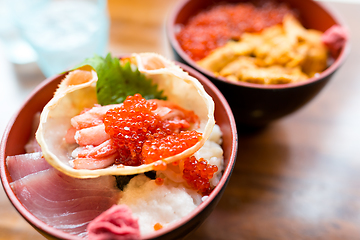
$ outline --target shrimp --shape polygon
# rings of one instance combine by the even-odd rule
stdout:
[[[82,146],[90,145],[94,145],[96,146],[104,142],[110,138],[110,137],[105,131],[105,127],[104,123],[101,123],[101,124],[91,127],[81,129],[76,131],[76,132],[74,137],[77,143]]]
[[[192,111],[191,111],[184,109],[177,105],[171,102],[162,100],[154,99],[148,100],[157,104],[157,108],[153,112],[160,116],[161,120],[166,121],[169,126],[174,132],[178,133],[182,130],[184,130],[190,128],[191,124],[195,124],[195,123],[199,124],[199,120],[197,115]]]
[[[79,153],[78,151],[78,157],[81,158],[87,157],[98,158],[105,157],[114,153],[118,150],[116,148],[114,145],[112,140],[110,139],[95,147],[89,146],[88,146],[80,151]]]
[[[97,158],[76,158],[73,162],[75,170],[76,169],[91,169],[89,170],[100,169],[105,168],[111,165],[115,162],[115,160],[118,155],[119,154],[115,153],[113,154],[105,157]]]
[[[190,123],[198,123],[199,119],[197,115],[192,111],[187,110],[171,102],[162,100],[154,99],[150,99],[152,100],[148,100],[148,101],[156,103],[158,107],[154,112],[158,114],[161,118],[163,120],[169,120],[178,119],[176,118],[184,119]]]
[[[120,106],[120,104],[113,104],[115,105],[110,105],[104,106],[96,105],[92,108],[90,109],[86,109],[79,114],[80,115],[74,116],[71,120],[71,125],[77,129],[79,129],[91,127],[103,123],[103,120],[107,111],[110,109]]]

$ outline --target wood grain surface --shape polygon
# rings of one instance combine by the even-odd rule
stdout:
[[[342,15],[351,32],[351,51],[347,60],[331,81],[315,99],[299,111],[264,128],[256,131],[240,129],[237,162],[230,181],[221,200],[213,212],[198,229],[187,236],[187,240],[203,239],[283,240],[356,240],[360,238],[360,89],[360,4],[338,3],[329,2],[325,4]],[[111,25],[109,49],[114,55],[127,53],[148,51],[157,52],[171,58],[172,56],[165,34],[164,25],[167,15],[178,1],[158,0],[149,1],[141,0],[109,0],[109,12],[111,16]],[[15,210],[7,198],[2,188],[0,188],[0,240],[31,239],[44,239]],[[9,77],[16,78],[19,84],[13,87],[14,94],[22,99],[44,78],[37,67],[9,66]],[[11,116],[0,116],[2,123]],[[5,105],[2,101],[0,109],[5,109]],[[7,86],[2,81],[0,87]],[[3,123],[1,130],[5,128]]]

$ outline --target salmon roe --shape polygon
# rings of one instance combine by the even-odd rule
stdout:
[[[154,226],[154,230],[156,231],[162,229],[163,227],[160,223],[156,223]]]
[[[218,169],[219,168],[215,165],[208,164],[207,161],[202,158],[201,157],[198,161],[194,156],[192,156],[184,160],[183,178],[191,188],[197,191],[203,195],[209,195],[211,192],[210,180]]]
[[[110,136],[118,150],[119,155],[114,164],[121,164],[131,166],[138,166],[145,163],[151,163],[159,159],[171,156],[179,153],[194,145],[199,141],[201,134],[194,131],[183,131],[179,133],[173,133],[173,127],[165,119],[164,121],[156,114],[153,111],[157,109],[157,103],[144,99],[139,93],[132,96],[128,96],[121,106],[108,110],[104,118],[105,130]]]
[[[283,3],[276,3],[273,1],[257,1],[257,3],[246,3],[230,4],[220,3],[207,10],[201,12],[193,17],[189,21],[180,31],[176,36],[179,43],[182,48],[193,60],[197,61],[207,56],[211,50],[224,45],[228,40],[238,40],[244,32],[258,32],[265,28],[272,26],[276,24],[282,23],[283,17],[287,14],[292,14],[296,16],[295,11],[291,9]]]
[[[143,148],[142,155],[145,159],[145,163],[150,163],[156,161],[157,159],[161,159],[178,154],[191,147],[195,145],[201,138],[201,134],[195,131],[183,131],[185,132],[175,133],[162,138],[156,138],[148,140],[144,143]]]
[[[163,178],[159,178],[159,177],[155,179],[155,183],[158,185],[162,185],[164,183],[164,179]]]

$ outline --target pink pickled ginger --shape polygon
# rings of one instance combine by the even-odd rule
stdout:
[[[89,240],[106,240],[110,239],[115,240],[121,240],[140,239],[140,231],[138,221],[138,219],[132,216],[132,213],[129,207],[125,205],[113,205],[111,208],[101,214],[88,224],[87,228]]]
[[[348,39],[348,34],[345,28],[341,26],[337,25],[334,25],[328,29],[323,33],[322,37],[322,41],[327,47],[331,53],[333,57],[337,57],[336,56],[345,44]]]

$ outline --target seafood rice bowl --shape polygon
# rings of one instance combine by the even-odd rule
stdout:
[[[157,54],[151,53],[141,53],[118,59],[109,55],[104,58],[97,56],[87,59],[65,75],[58,86],[50,101],[34,116],[32,133],[25,145],[25,153],[11,155],[2,150],[6,166],[6,178],[2,172],[2,181],[9,181],[9,190],[4,183],[6,192],[12,191],[24,208],[43,223],[74,238],[99,239],[134,239],[147,238],[174,226],[190,215],[198,212],[199,206],[206,202],[218,184],[224,186],[223,174],[230,176],[236,153],[236,129],[232,130],[231,153],[226,153],[226,158],[230,157],[230,162],[224,163],[223,134],[223,127],[214,122],[215,103],[199,81],[174,63]],[[231,115],[232,129],[235,124]],[[226,145],[230,145],[225,138]]]

